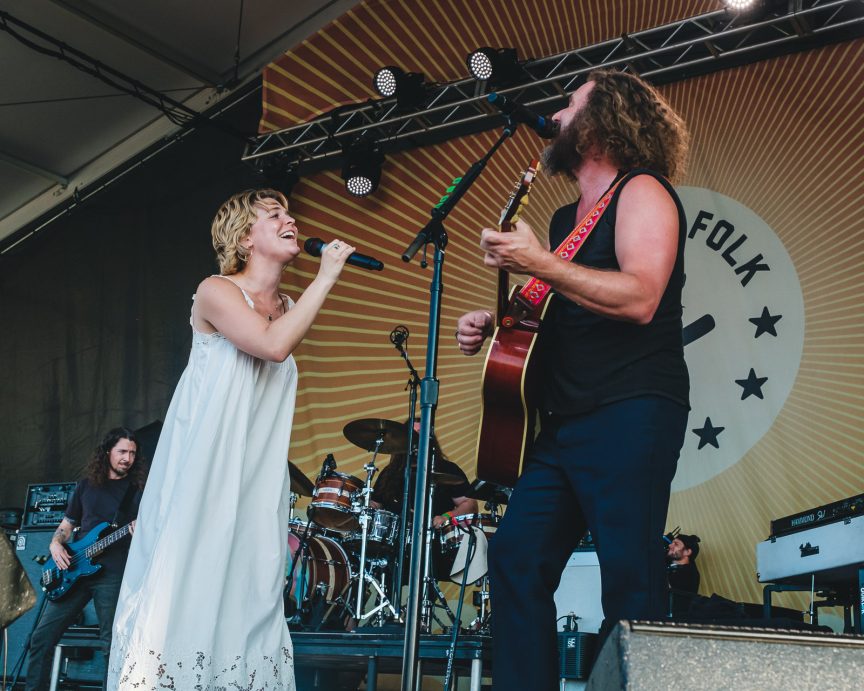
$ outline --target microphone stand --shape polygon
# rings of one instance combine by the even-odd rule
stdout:
[[[406,386],[409,390],[408,433],[408,446],[406,452],[406,460],[403,479],[403,493],[401,506],[398,556],[395,569],[393,591],[394,605],[397,612],[401,612],[402,578],[408,520],[408,507],[410,492],[411,470],[411,460],[414,447],[414,421],[416,412],[417,396],[417,390],[421,383],[419,376],[407,354],[407,350],[401,342],[394,345],[404,360],[410,372],[410,377]]]
[[[417,235],[402,255],[403,261],[410,262],[420,248],[430,243],[435,246],[433,275],[431,283],[425,375],[421,382],[420,400],[421,414],[417,460],[416,484],[414,492],[414,521],[412,527],[412,545],[402,671],[402,691],[415,691],[415,686],[419,687],[418,666],[420,622],[419,611],[423,552],[422,545],[426,532],[422,520],[427,510],[428,463],[431,437],[438,400],[439,382],[436,378],[441,309],[441,296],[443,292],[443,269],[445,250],[448,240],[443,222],[468,189],[473,184],[495,152],[516,130],[516,121],[509,117],[500,136],[484,157],[474,163],[463,177],[455,179],[451,192],[431,210],[431,219]]]

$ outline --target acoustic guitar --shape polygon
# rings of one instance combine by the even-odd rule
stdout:
[[[482,408],[477,450],[477,478],[512,488],[521,472],[525,455],[535,436],[538,361],[535,357],[535,346],[540,324],[548,304],[548,296],[536,306],[526,305],[517,298],[520,285],[509,291],[509,273],[499,269],[496,326],[484,366],[482,381]],[[509,232],[518,219],[519,213],[527,202],[530,189],[540,166],[539,161],[534,160],[517,183],[502,212],[499,223],[501,232]]]

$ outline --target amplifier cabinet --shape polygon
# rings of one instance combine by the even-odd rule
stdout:
[[[31,484],[28,487],[26,500],[21,527],[22,530],[49,530],[54,531],[64,517],[67,504],[73,493],[76,486],[75,482]]]
[[[8,628],[8,670],[11,670],[23,653],[26,642],[35,624],[40,602],[44,596],[40,586],[40,579],[44,562],[50,557],[49,546],[53,533],[39,531],[21,532],[16,536],[15,553],[37,593],[37,602],[34,607],[14,621]],[[103,655],[99,652],[90,660],[86,659],[70,661],[67,673],[70,678],[100,681],[104,672]],[[97,626],[98,621],[92,600],[84,610],[78,624],[88,627]],[[21,678],[26,678],[27,666],[25,661]]]

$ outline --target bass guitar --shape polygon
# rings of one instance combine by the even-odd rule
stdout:
[[[50,557],[40,579],[40,584],[49,600],[56,601],[63,597],[81,577],[91,576],[103,568],[101,564],[93,564],[92,560],[123,538],[131,534],[132,522],[104,536],[101,534],[111,527],[108,522],[102,522],[88,532],[86,536],[64,546],[70,556],[70,564],[68,569],[60,569]]]
[[[482,381],[482,409],[477,451],[477,478],[512,488],[521,472],[525,454],[535,435],[537,388],[535,346],[540,324],[548,304],[548,295],[536,306],[527,306],[518,301],[519,286],[509,291],[509,273],[499,269],[496,326],[484,366]],[[509,232],[518,219],[519,213],[527,202],[529,191],[541,164],[535,159],[521,177],[503,209],[499,223],[501,232]]]

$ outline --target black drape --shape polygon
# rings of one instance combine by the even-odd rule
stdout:
[[[117,424],[137,428],[164,417],[174,389],[187,360],[191,339],[189,316],[192,295],[201,279],[217,271],[209,233],[210,223],[219,204],[236,191],[262,183],[240,160],[244,143],[220,128],[205,125],[168,147],[7,253],[0,263],[0,506],[23,506],[27,484],[75,479],[104,432]],[[260,114],[257,89],[222,117],[222,121],[253,134]]]

